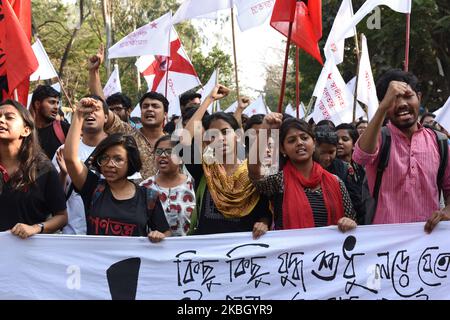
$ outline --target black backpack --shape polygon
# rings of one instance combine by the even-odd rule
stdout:
[[[382,178],[384,171],[388,164],[390,155],[391,137],[390,130],[386,127],[382,127],[381,132],[381,138],[380,155],[374,187],[372,196],[369,190],[367,180],[367,174],[363,183],[362,194],[362,198],[366,208],[366,212],[364,221],[366,225],[372,224],[375,215]],[[442,184],[448,159],[448,137],[444,134],[435,130],[433,130],[436,136],[440,157],[440,163],[437,178],[437,182],[439,193],[441,193]]]

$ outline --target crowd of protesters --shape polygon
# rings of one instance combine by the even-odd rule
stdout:
[[[330,121],[321,121],[315,125],[285,114],[273,113],[242,119],[242,112],[249,104],[248,98],[241,98],[235,113],[216,112],[208,115],[208,106],[230,94],[230,90],[218,84],[200,104],[200,94],[185,93],[181,98],[182,115],[165,124],[169,103],[164,96],[156,92],[148,92],[140,98],[141,118],[138,123],[130,119],[132,102],[125,94],[117,93],[105,99],[101,87],[99,72],[103,57],[99,53],[89,59],[89,87],[91,94],[80,100],[72,114],[71,123],[58,120],[59,93],[49,86],[41,85],[34,90],[29,110],[15,101],[8,100],[0,103],[0,231],[9,231],[23,239],[39,233],[55,233],[120,236],[146,236],[154,243],[169,237],[250,231],[256,240],[268,231],[333,226],[342,233],[355,228],[359,225],[423,222],[426,232],[431,232],[441,220],[450,220],[450,161],[448,157],[448,134],[434,120],[433,113],[419,114],[421,99],[420,83],[413,74],[397,70],[389,70],[377,80],[379,107],[372,119],[335,125]]]

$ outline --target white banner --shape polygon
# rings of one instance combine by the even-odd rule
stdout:
[[[448,239],[450,223],[441,223],[430,236],[423,232],[424,222],[413,224],[365,226],[345,234],[338,231],[336,227],[270,232],[258,240],[253,240],[250,233],[220,234],[215,235],[169,238],[157,244],[150,243],[147,238],[44,235],[36,235],[24,241],[6,232],[0,234],[0,299],[194,299],[356,299],[450,299],[450,243]]]

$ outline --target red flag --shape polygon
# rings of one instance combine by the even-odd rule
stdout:
[[[31,47],[30,41],[27,36],[21,24],[15,14],[8,0],[0,0],[0,101],[10,98],[14,98],[14,90],[17,89],[19,101],[26,106],[29,87],[29,77],[38,67],[38,62]]]
[[[31,41],[31,0],[8,0],[10,4],[13,9],[16,16],[21,24],[24,31],[27,36],[28,40]]]
[[[287,0],[278,0],[275,4],[271,20],[271,26],[287,37],[289,28],[289,22],[293,21],[291,41],[304,50],[322,64],[323,64],[318,44],[318,42],[322,36],[322,23],[321,0],[308,0],[308,7],[303,1]],[[295,10],[293,9],[295,5]]]

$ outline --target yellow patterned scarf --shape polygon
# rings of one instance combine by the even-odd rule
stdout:
[[[255,207],[258,202],[260,197],[248,176],[247,160],[240,164],[239,166],[232,176],[227,176],[226,172],[223,166],[219,164],[213,164],[209,165],[203,162],[203,169],[209,191],[216,207],[226,218],[240,218],[248,215]]]

